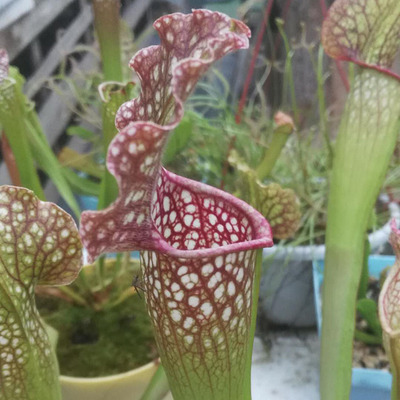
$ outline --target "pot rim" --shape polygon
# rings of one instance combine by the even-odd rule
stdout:
[[[99,382],[109,382],[117,380],[120,380],[131,377],[131,376],[145,372],[151,369],[160,364],[160,360],[159,358],[146,364],[140,367],[124,372],[116,374],[99,377],[76,377],[61,375],[59,377],[61,383],[91,383],[95,384]]]
[[[289,244],[284,245],[274,245],[272,248],[263,248],[263,257],[270,257],[279,258],[294,257],[300,261],[304,260],[323,259],[325,255],[325,244],[315,245],[301,245],[293,246]],[[388,222],[380,228],[368,235],[369,240],[371,244],[371,251],[377,251],[381,246],[387,242],[391,231],[391,220],[395,219],[398,225],[400,222],[400,207],[397,203],[388,201],[386,195],[381,195],[380,199],[388,202],[388,207],[390,214],[390,218]]]

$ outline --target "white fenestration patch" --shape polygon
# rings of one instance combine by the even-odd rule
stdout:
[[[202,267],[201,272],[202,276],[206,277],[210,275],[214,270],[214,266],[212,264],[208,263],[209,264],[206,264]]]
[[[225,290],[224,284],[220,284],[216,290],[214,291],[214,295],[217,300],[218,300],[223,297]]]
[[[236,292],[236,288],[234,283],[233,282],[229,282],[228,284],[227,291],[230,296],[233,296]]]
[[[211,303],[207,302],[206,302],[202,304],[200,308],[205,316],[208,317],[212,314],[213,310]]]
[[[166,196],[165,198],[164,196],[163,203],[163,207],[165,212],[168,212],[170,209],[170,200],[168,196]]]
[[[199,297],[195,296],[190,296],[188,300],[188,304],[193,307],[197,307],[199,305],[200,301]]]
[[[222,318],[224,321],[228,321],[230,318],[232,313],[232,309],[229,305],[229,307],[225,308],[222,314]]]
[[[217,217],[213,214],[209,214],[209,216],[208,216],[210,224],[214,226],[217,222]]]
[[[193,219],[193,216],[189,214],[190,215],[185,215],[184,218],[184,222],[186,226],[190,227],[192,223]]]
[[[186,330],[188,330],[193,326],[195,322],[193,318],[191,317],[186,317],[184,321],[183,326]]]
[[[179,277],[180,276],[185,275],[188,271],[188,270],[187,266],[182,266],[178,269],[177,273]]]
[[[174,309],[171,313],[171,316],[174,321],[177,322],[181,321],[182,317],[182,313],[178,310]]]
[[[183,190],[181,193],[181,199],[182,199],[184,203],[190,203],[192,201],[192,197],[190,193],[187,190]]]

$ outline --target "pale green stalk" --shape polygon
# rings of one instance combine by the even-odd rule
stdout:
[[[328,207],[324,287],[323,292],[323,317],[321,347],[321,375],[320,380],[322,400],[348,400],[350,394],[352,362],[352,347],[354,332],[356,301],[363,263],[364,239],[369,218],[381,186],[392,154],[400,128],[400,83],[394,79],[376,71],[365,69],[357,76],[349,96],[341,123],[336,145]]]
[[[100,86],[100,90],[102,95],[102,117],[103,139],[103,150],[105,155],[112,140],[117,133],[117,130],[115,126],[115,116],[117,111],[122,104],[129,99],[128,87],[122,87],[115,90],[114,84],[110,82],[109,86],[105,84]],[[103,209],[112,203],[118,197],[118,187],[115,179],[105,167],[101,182],[98,208],[99,210]]]
[[[277,126],[273,133],[272,137],[267,149],[261,162],[258,166],[256,170],[257,176],[260,181],[262,181],[270,174],[278,159],[288,139],[293,132],[294,126],[292,120],[283,113],[279,112],[275,117],[275,122],[279,122]],[[281,115],[285,116],[284,121],[277,121],[277,117]]]
[[[324,53],[322,47],[320,47],[318,53],[317,76],[317,87],[319,115],[320,127],[321,132],[325,142],[326,147],[328,151],[328,160],[327,165],[329,169],[332,165],[333,155],[333,149],[331,143],[331,139],[329,136],[326,106],[324,87],[325,80],[324,79],[324,66],[323,59]]]
[[[122,81],[122,68],[121,57],[120,34],[120,17],[119,13],[120,7],[120,0],[93,0],[94,24],[100,47],[102,66],[105,81]]]

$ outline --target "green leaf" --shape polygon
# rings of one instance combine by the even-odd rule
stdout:
[[[20,400],[61,400],[58,376],[58,367],[48,334],[36,308],[34,294],[36,285],[65,285],[71,283],[76,277],[81,269],[82,247],[75,223],[70,216],[54,204],[40,201],[30,190],[9,186],[0,186],[0,365],[1,398]]]
[[[186,113],[180,124],[176,128],[172,134],[167,145],[163,158],[163,163],[167,164],[173,161],[177,154],[185,148],[191,136],[193,128],[193,120],[191,117],[191,112]]]
[[[378,315],[377,304],[374,300],[366,298],[357,301],[357,310],[367,323],[372,332],[377,336],[380,337],[382,336],[382,330]]]
[[[87,129],[80,126],[71,126],[67,128],[66,133],[71,136],[76,136],[84,140],[92,142],[96,139],[96,137],[95,133]]]
[[[42,199],[44,199],[44,193],[37,173],[35,164],[26,133],[25,120],[27,112],[25,98],[22,93],[23,78],[19,73],[17,69],[11,67],[9,78],[0,82],[0,123],[6,135],[16,161],[19,175],[22,185],[31,189]]]
[[[382,336],[375,335],[366,333],[362,331],[356,329],[354,334],[354,338],[368,345],[375,345],[382,344]]]
[[[101,179],[104,173],[105,166],[95,162],[90,154],[82,154],[78,152],[67,146],[64,146],[58,155],[58,159],[62,166],[72,168],[85,174],[95,178]]]
[[[85,177],[79,175],[73,171],[67,168],[63,168],[63,174],[69,183],[76,194],[94,196],[99,197],[100,185]]]
[[[26,121],[29,132],[29,137],[28,135],[29,142],[35,155],[35,159],[42,170],[49,176],[61,195],[73,212],[78,219],[80,215],[80,209],[70,185],[63,174],[58,161],[52,150],[46,141],[41,140],[40,133],[36,132],[31,124],[27,121]]]

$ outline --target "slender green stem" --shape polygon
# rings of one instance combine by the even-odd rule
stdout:
[[[119,87],[115,88],[115,84],[111,83],[112,84],[105,84],[100,86],[100,89],[103,101],[102,106],[103,147],[104,154],[105,155],[110,144],[117,132],[115,125],[115,115],[121,104],[128,100],[129,94],[128,87]],[[118,197],[118,186],[115,179],[105,167],[100,187],[100,191],[98,207],[99,210],[103,209],[112,203]]]
[[[100,47],[104,79],[107,81],[122,81],[122,68],[121,57],[120,34],[120,17],[119,13],[120,7],[120,0],[93,0],[94,19],[94,23]]]
[[[120,7],[120,0],[93,0],[94,20],[95,29],[99,40],[104,79],[107,81],[122,81],[123,77],[122,71],[120,37],[120,17],[119,13]],[[105,154],[112,139],[117,132],[114,123],[115,113],[123,101],[119,102],[115,99],[102,104],[103,149]],[[101,182],[98,209],[102,209],[106,207],[114,201],[118,194],[118,187],[114,178],[106,168]]]
[[[285,78],[288,82],[289,87],[293,113],[294,113],[295,124],[299,126],[300,115],[296,100],[295,87],[293,73],[292,63],[293,51],[291,50],[288,38],[283,28],[284,26],[283,21],[278,19],[276,22],[280,35],[282,36],[286,53],[285,74]]]
[[[287,141],[291,134],[291,132],[282,132],[278,129],[273,133],[272,138],[266,151],[263,159],[259,165],[256,170],[258,179],[262,181],[270,174],[284,147]]]
[[[318,54],[317,77],[317,88],[319,112],[320,128],[328,153],[327,168],[330,169],[332,165],[333,159],[333,150],[330,137],[329,136],[326,106],[324,87],[325,80],[324,77],[324,65],[323,61],[324,53],[322,46],[320,46]]]
[[[25,127],[28,138],[29,145],[34,153],[39,167],[52,179],[59,192],[78,219],[80,215],[80,209],[70,185],[64,174],[56,157],[48,143],[40,126],[39,127],[39,131],[36,124],[32,124],[32,119],[28,117],[25,121]]]

